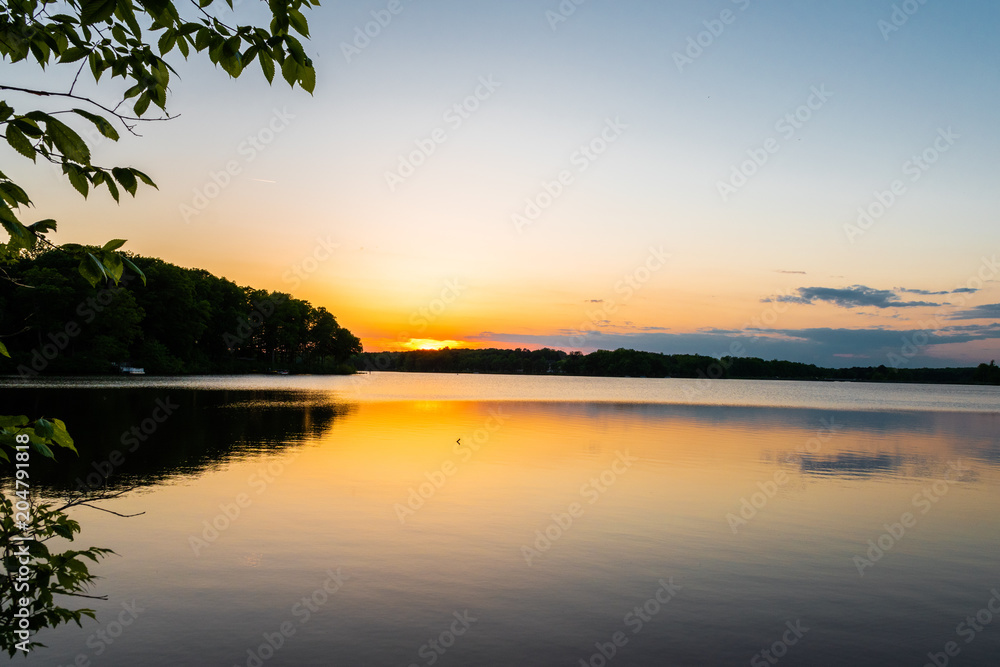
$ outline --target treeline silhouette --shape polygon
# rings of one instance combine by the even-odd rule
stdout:
[[[35,374],[103,374],[119,372],[122,366],[141,367],[149,374],[232,373],[287,370],[291,372],[352,373],[348,360],[363,349],[358,338],[339,325],[333,313],[287,294],[241,286],[203,270],[182,268],[155,258],[130,257],[146,276],[146,286],[136,274],[126,272],[118,285],[92,287],[77,274],[76,261],[59,252],[50,251],[3,266],[7,280],[0,280],[0,335],[13,358],[0,360],[0,373]]]
[[[622,348],[613,351],[599,350],[589,354],[571,353],[550,349],[446,349],[373,353],[361,353],[353,359],[353,366],[363,371],[529,374],[560,374],[576,376],[665,378],[838,380],[884,382],[963,384],[1000,384],[1000,368],[993,362],[974,368],[894,368],[883,366],[834,369],[796,362],[745,357],[724,357],[720,359],[703,355],[651,353]]]
[[[80,448],[80,456],[58,456],[57,462],[34,456],[31,465],[32,480],[44,487],[43,493],[57,495],[69,491],[112,490],[157,484],[165,480],[187,478],[223,463],[283,452],[326,434],[336,421],[354,410],[351,405],[325,400],[305,391],[255,389],[232,389],[216,392],[173,386],[169,388],[130,383],[124,387],[33,387],[3,392],[4,409],[14,414],[46,414],[56,409],[78,443],[86,443],[86,449]]]

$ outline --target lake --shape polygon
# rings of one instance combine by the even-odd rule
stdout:
[[[990,387],[791,382],[372,373],[350,377],[80,378],[2,382],[0,413],[62,417],[78,443],[80,458],[61,454],[59,467],[33,458],[32,477],[54,496],[94,485],[127,492],[101,505],[133,519],[80,507],[72,514],[84,527],[78,542],[118,552],[91,569],[101,576],[94,590],[108,601],[72,600],[96,608],[99,620],[43,632],[35,638],[47,645],[22,661],[30,665],[170,666],[655,665],[997,665],[1000,647],[1000,388]]]

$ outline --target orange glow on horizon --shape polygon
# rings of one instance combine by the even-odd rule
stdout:
[[[404,350],[440,350],[446,348],[451,348],[456,349],[468,346],[463,342],[452,340],[416,339],[411,339],[398,345]]]

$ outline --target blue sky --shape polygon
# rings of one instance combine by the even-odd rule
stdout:
[[[61,240],[93,242],[126,236],[132,249],[260,287],[287,290],[331,310],[372,349],[402,349],[409,339],[451,340],[481,345],[551,345],[566,349],[625,346],[665,352],[723,354],[736,339],[754,356],[792,358],[827,365],[880,365],[921,332],[928,338],[904,363],[930,365],[978,363],[997,355],[998,276],[982,270],[1000,250],[995,161],[999,152],[1000,4],[985,2],[761,2],[525,2],[402,0],[396,5],[383,1],[330,3],[309,13],[318,82],[315,97],[264,82],[254,66],[236,82],[201,60],[178,61],[170,108],[181,118],[144,127],[144,137],[95,147],[95,156],[138,166],[155,177],[161,188],[119,206],[92,197],[86,205],[52,173],[29,177],[46,190],[45,213],[64,221]],[[300,279],[288,280],[289,269],[308,265],[323,238],[338,250]],[[641,270],[654,247],[671,257],[647,277]],[[245,0],[235,10],[242,23],[260,16],[259,7]],[[448,303],[439,298],[449,280],[463,286]],[[630,293],[619,285],[626,276],[645,277]],[[259,150],[248,150],[247,137],[270,138]],[[374,36],[348,47],[366,27]]]

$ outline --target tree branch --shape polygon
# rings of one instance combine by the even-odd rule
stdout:
[[[208,13],[205,8],[200,5],[196,0],[190,0],[192,5],[202,14],[208,19],[213,22],[217,25],[220,25],[236,34],[237,30],[226,24],[220,21],[215,17]]]
[[[72,94],[74,90],[81,72],[88,62],[88,58],[84,58],[81,62],[81,64],[76,74],[68,92]]]
[[[141,512],[133,514],[124,514],[120,513],[93,505],[87,504],[87,502],[83,502],[76,505],[79,507],[87,507],[108,513],[124,518],[130,518],[146,514],[145,512]]]
[[[129,116],[117,111],[117,106],[113,109],[107,107],[91,98],[74,94],[70,92],[59,92],[40,90],[0,84],[0,90],[9,90],[44,97],[60,97],[72,99],[88,103],[102,110],[118,119],[127,130],[135,136],[140,136],[134,129],[136,123],[141,122],[167,121],[179,117],[168,115],[162,118],[145,118]]]
[[[59,507],[56,511],[62,511],[71,507],[79,506],[83,506],[87,503],[115,499],[138,488],[137,484],[112,492],[107,491],[99,492],[80,493],[77,497],[67,501],[63,506]],[[96,509],[102,509],[102,508],[86,505]]]
[[[21,283],[11,277],[9,273],[4,268],[0,267],[0,272],[2,272],[5,280],[17,286],[30,289],[34,289],[33,286]],[[36,237],[40,238],[36,232],[31,232],[36,235]],[[17,333],[23,333],[24,329],[22,331]],[[9,335],[17,335],[15,334],[6,334]],[[5,336],[0,335],[1,338]]]
[[[108,595],[97,596],[84,594],[80,593],[75,593],[63,591],[58,591],[58,594],[62,595],[92,599],[101,600],[107,600],[109,599]]]

